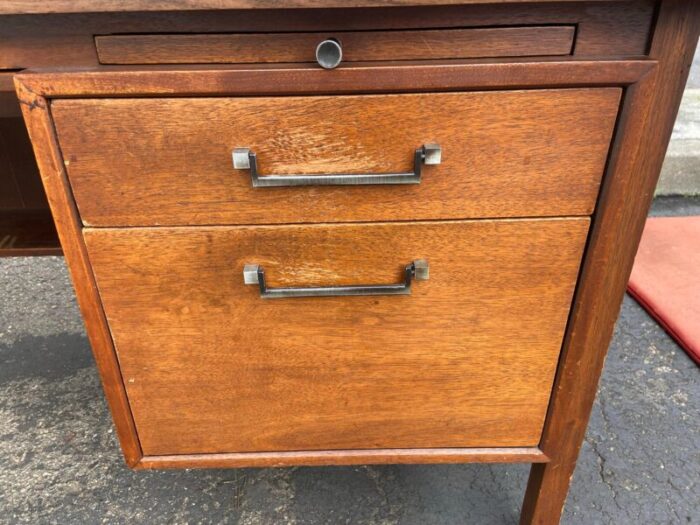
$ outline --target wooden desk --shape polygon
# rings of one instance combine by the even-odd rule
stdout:
[[[15,2],[5,3],[3,68],[38,68],[16,76],[17,92],[127,463],[136,468],[514,461],[533,463],[522,515],[522,523],[557,523],[592,407],[598,380],[697,41],[700,13],[697,2],[678,0],[524,2],[470,1],[366,2],[215,2],[157,3],[162,12],[127,12],[153,7],[139,1],[98,4],[102,12],[87,14],[82,2]],[[330,51],[321,61],[343,56],[337,69],[325,70],[315,62],[320,42]]]

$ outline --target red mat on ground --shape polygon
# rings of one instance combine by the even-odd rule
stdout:
[[[700,215],[690,217],[657,217],[648,219],[645,228],[628,287],[629,292],[664,328],[686,351],[696,363],[700,365]]]

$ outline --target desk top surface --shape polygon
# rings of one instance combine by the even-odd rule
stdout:
[[[79,13],[100,12],[163,11],[233,9],[325,8],[419,6],[519,3],[532,2],[533,0],[3,0],[0,4],[0,15],[15,14]],[[534,0],[543,3],[558,2],[572,2],[581,0]],[[603,0],[587,0],[591,1],[605,1]]]

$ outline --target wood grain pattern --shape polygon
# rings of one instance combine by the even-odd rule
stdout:
[[[203,468],[279,467],[290,466],[360,465],[377,464],[422,464],[477,463],[543,463],[549,460],[537,447],[479,448],[453,448],[348,450],[276,452],[231,453],[223,454],[204,454],[153,456],[145,456],[134,468],[139,469]]]
[[[586,215],[592,211],[618,109],[620,89],[598,89],[378,96],[193,99],[57,100],[51,106],[74,195],[84,223],[94,226],[281,223],[527,216]],[[230,153],[236,147],[248,147],[257,153],[261,174],[381,173],[413,170],[413,151],[424,143],[439,143],[443,149],[442,165],[425,167],[421,185],[338,187],[251,188],[249,172],[232,169]],[[138,136],[124,152],[124,141]]]
[[[10,69],[19,70],[34,66],[60,66],[64,67],[94,65],[98,63],[95,49],[93,36],[86,31],[86,27],[66,21],[64,17],[48,21],[41,16],[11,16],[0,18],[0,69]]]
[[[432,92],[485,89],[625,86],[633,84],[652,69],[655,64],[653,60],[585,60],[565,61],[544,58],[538,59],[490,59],[486,62],[450,61],[428,65],[415,62],[356,64],[330,71],[306,64],[288,65],[282,68],[265,65],[240,65],[233,69],[228,66],[117,66],[90,68],[71,71],[36,71],[20,73],[14,77],[28,90],[45,94],[50,98],[156,96],[189,95],[244,96],[322,94]]]
[[[127,465],[133,466],[139,461],[142,455],[108,326],[103,311],[81,234],[81,226],[76,208],[71,196],[53,126],[50,117],[47,100],[25,89],[20,83],[16,85],[25,121],[33,146],[35,155],[63,251],[69,270],[107,400]]]
[[[66,75],[25,75],[18,87],[63,241],[97,360],[128,463],[139,468],[189,466],[217,467],[250,465],[327,464],[366,462],[417,462],[518,460],[551,462],[533,467],[522,515],[522,523],[557,524],[590,411],[597,382],[641,229],[698,35],[699,5],[689,0],[642,0],[631,2],[571,2],[441,6],[404,8],[376,7],[369,12],[362,9],[289,10],[282,13],[264,10],[147,14],[14,16],[0,25],[4,67],[26,67],[14,59],[24,56],[66,66],[73,55],[78,66],[94,64],[97,57],[72,51],[71,45],[90,45],[85,36],[115,32],[200,31],[279,31],[282,15],[285,27],[294,31],[409,29],[421,28],[428,10],[431,14],[431,27],[463,27],[466,20],[476,25],[577,23],[576,59],[551,61],[511,60],[509,64],[457,63],[432,66],[378,64],[343,68],[330,75],[307,67],[222,71],[183,67],[133,71],[92,70]],[[626,86],[624,103],[608,172],[594,214],[593,228],[557,373],[552,400],[539,447],[509,448],[392,449],[276,452],[142,456],[113,348],[81,236],[81,228],[51,126],[46,99],[32,91],[51,97],[212,95],[335,94],[356,92],[451,91],[455,90],[559,87]],[[186,288],[170,279],[168,290],[226,315],[226,297],[217,302],[197,285]],[[153,269],[139,259],[134,269],[122,268],[112,259],[116,282],[121,271],[159,293]],[[206,316],[205,310],[187,314],[173,301],[147,306],[160,319]],[[35,43],[42,31],[55,35],[25,55],[16,38],[25,38],[30,27]],[[142,252],[156,252],[156,262],[165,258],[160,242],[145,241],[147,230],[135,229],[121,234],[142,235]],[[202,247],[216,244],[206,238],[199,247],[200,265],[213,257]],[[600,60],[605,56],[647,55],[649,60]],[[215,253],[220,275],[238,274],[222,262],[220,251]],[[221,231],[242,231],[246,228],[203,228],[217,239]],[[66,48],[65,54],[43,52],[53,42]],[[195,363],[199,357],[191,347],[182,347],[182,354]],[[15,9],[25,0],[9,0],[0,9]],[[329,278],[327,273],[306,269],[304,275]],[[312,228],[366,228],[362,226],[318,225]],[[403,321],[410,330],[422,330],[421,324]],[[147,341],[157,341],[160,332],[147,332]],[[492,282],[484,278],[472,286],[490,287]],[[547,252],[562,256],[556,244],[547,247]],[[528,257],[541,258],[540,249],[527,251]],[[502,267],[487,257],[490,272]],[[525,291],[501,286],[515,297]],[[416,285],[414,299],[429,289]],[[538,242],[535,234],[523,236],[524,242]],[[542,284],[537,273],[527,283]],[[491,352],[490,359],[501,359],[503,354]],[[233,336],[225,342],[233,347],[237,342]],[[431,242],[438,244],[440,236],[430,235]],[[647,39],[654,21],[654,39]],[[136,331],[144,328],[129,318]],[[226,317],[223,330],[232,330]],[[245,310],[233,314],[247,319]],[[159,354],[155,342],[149,352]],[[86,4],[78,1],[76,9],[84,9]],[[523,302],[536,304],[529,295]],[[501,225],[520,221],[496,221]],[[474,346],[486,348],[486,340]],[[522,316],[518,309],[508,315]],[[374,225],[378,228],[404,225]]]
[[[258,227],[85,229],[84,236],[113,337],[143,451],[147,455],[344,449],[535,446],[539,439],[589,221],[585,218],[561,220],[453,222]],[[431,265],[430,280],[416,283],[410,296],[340,297],[275,300],[261,300],[256,286],[243,285],[243,264],[263,264],[270,287],[400,282],[404,265],[416,258],[427,258]]]
[[[129,32],[276,31],[307,31],[332,30],[336,31],[389,29],[393,30],[428,27],[457,28],[466,24],[472,27],[485,27],[481,31],[496,25],[548,25],[575,24],[577,28],[576,56],[632,55],[644,53],[653,12],[653,2],[637,0],[633,2],[594,2],[491,5],[448,5],[397,9],[389,7],[328,9],[322,10],[298,9],[280,11],[259,9],[231,11],[206,11],[153,13],[83,13],[50,15],[4,16],[0,25],[0,67],[13,69],[54,66],[62,67],[95,65],[97,60],[92,35],[102,33]],[[0,117],[16,117],[22,115],[13,93],[1,91],[11,88],[12,71],[0,73]],[[279,78],[249,78],[256,85],[280,86]],[[434,71],[424,70],[424,76],[442,90],[445,80],[442,74],[433,79]],[[19,181],[36,187],[40,185],[38,176],[34,170],[26,176],[22,175]],[[386,71],[383,90],[397,89],[389,78],[397,73]],[[302,82],[298,86],[309,85],[311,89],[328,81],[309,78],[310,83]],[[339,89],[347,91],[350,87],[346,82],[349,78],[337,76]],[[542,78],[552,78],[540,70]],[[593,80],[598,74],[582,78]],[[455,71],[457,78],[464,73]]]
[[[2,90],[12,87],[12,73],[0,73],[0,256],[60,255],[61,251],[28,135],[21,114],[20,106],[14,91],[8,92]]]
[[[466,5],[443,5],[397,9],[393,7],[276,10],[264,9],[199,11],[82,13],[5,16],[0,24],[0,68],[83,67],[97,65],[97,59],[93,36],[120,33],[166,33],[363,31],[502,26],[576,25],[577,31],[575,55],[601,57],[642,55],[646,53],[656,0],[632,0],[625,2],[578,2],[562,3]]]
[[[383,7],[388,6],[425,6],[453,4],[493,4],[506,3],[513,4],[529,2],[533,0],[354,0],[350,2],[343,0],[182,0],[46,0],[39,2],[32,0],[4,0],[0,7],[0,14],[53,13],[147,11],[194,10],[211,9],[288,9],[311,8]],[[537,0],[541,3],[556,2],[574,2],[580,0]],[[587,0],[591,2],[616,2],[622,0]]]
[[[651,57],[658,60],[658,68],[627,91],[609,168],[602,190],[597,212],[593,218],[592,231],[554,389],[553,396],[540,448],[553,460],[544,467],[535,464],[532,469],[521,516],[521,524],[558,524],[591,411],[604,361],[664,157],[700,33],[700,4],[694,1],[663,0],[651,49]]]
[[[95,37],[99,61],[103,64],[155,64],[316,62],[315,49],[319,42],[331,38],[338,40],[343,49],[343,62],[398,60],[420,60],[548,55],[570,55],[573,49],[575,26],[542,26],[538,27],[521,27],[423,30],[413,31],[387,31],[292,33],[186,34],[108,35]]]
[[[648,45],[658,1],[654,0],[638,0],[622,4],[606,2],[579,6],[583,11],[577,27],[576,44],[573,55],[579,56],[602,57],[612,53],[622,56],[646,55],[648,51]]]

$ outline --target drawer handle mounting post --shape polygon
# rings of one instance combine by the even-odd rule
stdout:
[[[259,285],[260,297],[269,299],[303,297],[355,296],[388,295],[411,295],[412,280],[429,280],[429,265],[427,260],[418,259],[405,266],[404,273],[404,282],[396,284],[364,285],[318,287],[295,287],[271,288],[267,286],[263,267],[256,264],[245,265],[243,272],[245,285]]]
[[[418,184],[421,180],[421,170],[423,165],[437,165],[441,163],[442,150],[438,144],[426,144],[415,150],[414,159],[414,169],[412,173],[347,174],[315,175],[273,175],[259,176],[257,168],[257,158],[255,153],[248,148],[235,148],[232,153],[234,170],[249,170],[253,187],[272,187],[326,185],[381,185],[404,184]]]

